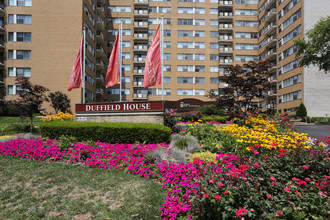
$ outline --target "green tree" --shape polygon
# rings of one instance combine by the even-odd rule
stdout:
[[[70,100],[67,95],[59,91],[57,91],[49,94],[48,97],[50,99],[51,105],[54,109],[56,113],[60,112],[67,113],[71,113],[70,109],[71,107]]]
[[[309,30],[306,34],[307,39],[298,39],[294,40],[295,44],[297,48],[296,56],[305,55],[301,59],[299,63],[300,66],[307,66],[312,64],[318,66],[320,70],[324,70],[326,73],[330,71],[330,16],[328,16],[320,19],[311,30]]]
[[[299,117],[303,119],[307,116],[307,110],[304,104],[302,103],[301,103],[298,108],[296,112],[296,117]]]
[[[251,61],[242,65],[238,65],[230,67],[226,70],[222,81],[228,84],[225,88],[221,88],[219,92],[220,95],[216,96],[210,94],[211,97],[216,98],[218,108],[224,109],[228,112],[237,114],[243,117],[245,123],[246,117],[248,113],[256,113],[260,109],[252,103],[258,99],[264,99],[266,96],[266,91],[270,88],[270,83],[268,80],[268,72],[272,65],[266,61],[259,61],[257,62]]]

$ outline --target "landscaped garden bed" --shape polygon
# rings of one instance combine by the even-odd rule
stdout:
[[[305,135],[293,132],[291,126],[282,120],[271,120],[258,117],[249,117],[245,125],[239,120],[232,125],[224,127],[218,127],[211,124],[201,124],[197,122],[188,125],[186,130],[182,131],[180,135],[192,135],[196,137],[202,146],[200,152],[195,152],[187,162],[177,162],[164,160],[156,161],[151,152],[161,149],[170,154],[172,149],[166,143],[148,144],[111,144],[100,142],[82,142],[62,144],[61,140],[53,139],[43,139],[29,140],[23,139],[11,140],[0,144],[0,154],[10,156],[50,162],[59,162],[97,167],[103,169],[118,170],[158,181],[167,194],[166,199],[160,209],[162,219],[271,219],[275,218],[290,219],[327,219],[330,214],[329,193],[330,181],[329,140],[309,140]]]

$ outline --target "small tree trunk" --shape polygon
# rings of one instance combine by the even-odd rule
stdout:
[[[32,133],[33,129],[33,115],[30,119],[30,133]]]

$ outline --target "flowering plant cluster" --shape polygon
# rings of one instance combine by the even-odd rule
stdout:
[[[47,116],[41,119],[41,120],[45,122],[52,121],[64,121],[71,120],[75,119],[75,115],[69,113],[65,113],[61,112],[56,114],[51,115],[47,115]]]

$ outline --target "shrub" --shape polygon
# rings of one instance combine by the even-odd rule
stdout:
[[[296,117],[298,117],[302,119],[304,119],[305,116],[307,116],[307,111],[305,105],[302,103],[301,103],[298,108],[296,112]]]
[[[5,116],[19,116],[20,114],[20,109],[18,105],[12,102],[4,102],[2,109],[2,115]]]
[[[185,112],[180,114],[181,118],[181,121],[184,122],[194,122],[198,120],[202,117],[202,113],[199,111],[193,111],[191,112]]]
[[[225,115],[225,110],[219,108],[212,104],[213,105],[204,105],[199,107],[194,110],[196,111],[200,111],[203,115],[208,116],[216,115],[223,116]]]
[[[226,122],[229,118],[228,116],[215,116],[211,115],[213,116],[204,116],[201,118],[199,119],[204,123],[214,121],[219,122],[225,124]]]
[[[176,125],[178,121],[177,117],[177,113],[176,110],[172,109],[170,110],[165,112],[164,117],[164,124],[172,129],[173,132],[178,132],[179,128],[176,127]]]
[[[67,113],[71,113],[70,109],[71,107],[70,100],[67,95],[59,91],[57,91],[49,94],[48,97],[50,99],[51,103],[51,105],[54,109],[56,113],[61,112]]]
[[[95,122],[87,122],[65,121],[61,122],[57,121],[51,121],[53,122],[42,123],[40,126],[40,132],[43,137],[55,138],[64,135],[76,137],[78,141],[90,140],[95,141],[99,140],[100,141],[110,143],[155,143],[168,142],[169,138],[171,134],[171,129],[165,126],[161,125],[145,123],[109,123],[105,122],[101,123]]]

